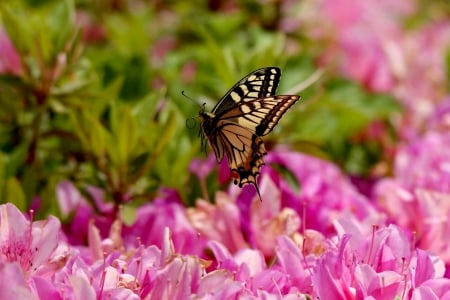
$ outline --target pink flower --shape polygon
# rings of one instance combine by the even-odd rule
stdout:
[[[285,236],[281,236],[277,238],[277,245],[276,250],[279,263],[278,269],[288,276],[289,281],[286,285],[289,293],[297,293],[299,292],[311,294],[313,293],[313,289],[311,277],[311,269],[314,265],[316,260],[313,255],[306,255],[302,253],[300,245],[295,243],[293,240]]]
[[[242,283],[233,279],[233,274],[224,270],[215,270],[205,275],[201,281],[198,288],[197,292],[197,296],[201,299],[236,299],[242,296],[247,296],[245,297],[250,298],[249,293],[245,291],[245,289]]]
[[[154,199],[152,203],[139,207],[136,211],[136,222],[130,226],[123,229],[124,243],[127,245],[136,245],[137,239],[145,245],[154,245],[161,246],[163,241],[161,232],[162,233],[165,227],[169,227],[172,232],[172,238],[176,251],[182,253],[197,254],[201,254],[204,249],[206,241],[204,237],[196,230],[190,222],[185,208],[181,203],[175,191],[168,189],[164,198]]]
[[[398,152],[395,159],[394,172],[396,180],[401,186],[411,191],[415,188],[422,188],[431,189],[442,192],[450,192],[450,134],[445,132],[441,133],[435,132],[427,132],[424,136],[413,139],[410,143],[399,148]]]
[[[301,223],[299,215],[294,209],[287,207],[282,207],[281,191],[275,185],[269,176],[265,174],[261,176],[260,185],[260,189],[264,199],[262,203],[258,197],[254,197],[249,203],[250,204],[248,217],[244,217],[242,223],[245,224],[245,219],[249,219],[248,229],[243,228],[248,234],[248,239],[253,247],[257,248],[263,253],[265,257],[273,257],[275,250],[277,236],[286,235],[294,238],[301,235],[297,232],[300,228]],[[241,207],[245,206],[241,201]]]
[[[29,287],[25,277],[23,271],[18,263],[8,263],[0,262],[0,299],[40,299],[32,293]]]
[[[393,271],[382,271],[377,273],[369,264],[361,264],[355,267],[355,276],[358,292],[357,298],[373,297],[373,299],[394,299],[398,297],[402,298],[406,295],[401,294],[401,289],[404,285],[404,281],[405,279],[403,275]]]
[[[194,174],[200,179],[198,180],[205,180],[205,179],[212,171],[216,166],[217,165],[216,160],[214,155],[207,155],[209,156],[205,159],[199,158],[194,158],[191,162],[189,166],[189,171]]]
[[[450,264],[449,248],[446,242],[448,238],[450,213],[450,135],[446,133],[430,132],[421,137],[414,140],[408,145],[402,146],[399,150],[395,161],[394,178],[383,180],[376,185],[375,196],[390,218],[398,224],[415,232],[418,246],[423,249],[431,250],[439,254],[446,263]]]
[[[103,236],[107,236],[109,229],[114,221],[116,216],[112,203],[107,203],[104,198],[103,192],[101,189],[91,186],[87,187],[87,192],[90,193],[93,202],[87,201],[80,193],[71,182],[63,181],[58,184],[56,192],[58,201],[63,217],[71,217],[70,222],[63,223],[63,228],[71,244],[79,244],[83,245],[87,242],[89,224],[91,220],[95,221],[96,226],[100,231]]]
[[[387,1],[376,1],[372,0],[356,3],[352,1],[344,0],[333,1],[321,0],[320,24],[315,27],[326,29],[319,33],[325,38],[333,41],[322,59],[323,61],[327,61],[335,57],[339,59],[336,63],[338,64],[342,73],[346,76],[362,83],[370,89],[377,91],[391,91],[395,84],[397,73],[401,68],[402,53],[398,42],[402,40],[402,32],[400,26],[400,22],[403,16],[409,14],[412,10],[412,3],[408,1],[398,1],[394,3]],[[332,37],[327,37],[331,31]]]
[[[276,294],[280,293],[285,294],[289,291],[289,280],[287,274],[275,268],[271,269],[267,268],[264,258],[261,252],[257,250],[247,249],[242,249],[233,255],[222,245],[213,241],[209,243],[217,264],[217,271],[210,272],[216,277],[224,277],[223,280],[229,281],[232,277],[239,285],[228,282],[228,293],[243,295],[252,295],[256,296],[261,291],[265,291],[271,294]],[[217,273],[221,270],[226,270],[226,273]]]
[[[421,227],[418,226],[416,231],[418,245],[416,245],[422,249],[426,249],[434,253],[439,254],[440,258],[450,265],[450,245],[447,241],[449,237],[450,227],[450,193],[445,193],[434,192],[427,190],[417,190],[416,193],[419,206],[418,212],[421,213],[415,216],[418,217],[422,220]]]
[[[448,75],[445,68],[446,62],[446,56],[449,50],[450,40],[450,23],[448,20],[436,23],[431,23],[409,34],[404,41],[402,46],[404,53],[404,69],[408,69],[399,79],[395,92],[396,97],[405,105],[406,109],[400,129],[400,133],[407,138],[415,135],[422,130],[429,118],[435,114],[436,104],[444,101],[448,94],[447,84],[448,80]]]
[[[376,224],[383,224],[384,220],[382,216],[377,211],[372,203],[364,195],[360,194],[347,178],[332,164],[317,158],[293,152],[272,151],[267,158],[267,164],[278,164],[285,168],[294,175],[296,180],[301,186],[301,190],[299,195],[283,180],[279,177],[274,180],[280,187],[281,191],[282,206],[293,208],[300,216],[306,216],[305,223],[305,228],[309,228],[314,229],[326,235],[334,233],[333,221],[343,215],[350,213],[355,215],[360,221],[369,218]]]
[[[21,75],[23,71],[20,56],[11,41],[8,35],[4,29],[0,28],[0,74],[11,74],[19,76]]]
[[[449,132],[450,128],[450,96],[447,96],[442,102],[435,106],[433,112],[430,116],[428,120],[428,126],[429,130],[444,132]]]
[[[222,243],[233,253],[250,245],[261,250],[266,257],[270,257],[274,255],[275,242],[277,236],[282,235],[294,236],[297,232],[300,226],[300,220],[296,212],[290,208],[281,208],[280,192],[267,175],[263,175],[260,185],[261,193],[265,196],[262,203],[252,190],[251,194],[244,189],[235,189],[236,193],[239,193],[239,201],[241,208],[230,197],[223,193],[216,193],[215,204],[211,204],[202,200],[196,201],[196,207],[188,209],[189,220],[202,236]]]
[[[88,43],[98,43],[105,42],[106,38],[106,33],[104,28],[101,23],[94,19],[92,16],[85,12],[78,10],[76,15],[76,19],[77,25],[81,28],[83,40]]]
[[[197,176],[201,182],[202,181],[205,180],[207,176],[211,174],[216,168],[218,172],[218,179],[220,184],[223,184],[229,181],[230,177],[230,172],[226,158],[218,165],[214,154],[210,153],[206,158],[197,158],[193,159],[189,167],[189,171]]]
[[[376,299],[383,297],[390,299],[398,297],[403,298],[421,285],[429,281],[439,281],[444,274],[445,268],[442,260],[436,258],[421,250],[412,250],[410,238],[405,235],[399,227],[392,225],[388,227],[375,230],[371,237],[355,230],[343,221],[344,233],[348,228],[352,231],[351,235],[345,234],[341,236],[338,247],[334,250],[330,248],[318,261],[312,273],[313,282],[317,295],[321,298],[342,298],[347,299],[372,297]]]
[[[50,261],[51,255],[57,247],[58,243],[58,233],[60,229],[60,225],[59,220],[53,217],[49,217],[47,221],[36,221],[32,223],[24,217],[24,215],[13,205],[9,203],[0,206],[0,262],[17,262],[26,274],[34,274],[42,268]]]
[[[241,230],[240,214],[237,206],[226,194],[218,192],[216,195],[214,205],[201,199],[196,201],[196,206],[187,210],[189,221],[198,233],[201,236],[207,239],[212,239],[220,242],[226,246],[233,253],[246,246],[246,242]]]
[[[413,290],[411,298],[413,300],[431,300],[448,299],[450,296],[450,281],[446,279],[438,279],[434,280],[430,280],[424,283],[417,288]]]

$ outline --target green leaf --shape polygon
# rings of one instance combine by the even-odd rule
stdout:
[[[98,158],[103,158],[104,153],[107,146],[109,142],[110,137],[108,133],[101,123],[92,115],[87,112],[70,112],[70,118],[74,127],[74,130],[81,142],[84,148],[95,155]]]
[[[108,151],[111,155],[112,161],[119,169],[124,171],[124,174],[126,174],[127,165],[128,165],[131,157],[136,148],[137,136],[138,132],[136,122],[129,108],[125,106],[120,108],[117,112],[113,110],[111,114],[113,115],[117,114],[113,120],[112,125],[112,145],[108,149]]]
[[[345,139],[360,131],[372,121],[386,119],[391,115],[399,111],[399,105],[391,98],[377,94],[369,94],[365,92],[356,84],[346,81],[330,82],[325,88],[328,92],[320,98],[313,101],[304,100],[304,111],[294,110],[288,114],[290,119],[300,120],[293,131],[294,140],[306,140],[318,143],[324,143],[334,139]]]
[[[16,178],[12,177],[6,180],[4,188],[4,192],[2,198],[2,200],[5,204],[6,202],[13,203],[19,210],[24,211],[27,209],[25,193],[23,191],[19,182]]]

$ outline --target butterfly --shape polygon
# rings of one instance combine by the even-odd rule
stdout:
[[[267,153],[262,137],[271,132],[285,112],[301,97],[297,95],[275,95],[282,71],[276,67],[267,67],[253,71],[238,82],[225,94],[210,112],[206,112],[205,107],[200,111],[202,146],[206,147],[205,136],[219,164],[226,155],[234,183],[240,187],[252,183],[261,201],[260,194],[256,179],[260,172],[261,166],[265,165],[264,157]]]

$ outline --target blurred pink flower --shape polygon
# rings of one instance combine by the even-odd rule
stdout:
[[[282,206],[281,192],[275,185],[268,175],[264,174],[261,178],[260,185],[260,189],[264,199],[262,203],[256,195],[250,203],[248,221],[249,219],[248,230],[248,238],[252,245],[263,253],[265,257],[269,258],[273,256],[275,252],[276,238],[281,235],[286,235],[294,238],[296,237],[300,239],[299,231],[301,223],[300,218],[297,212],[291,208]]]
[[[275,174],[271,173],[275,183],[280,187],[282,207],[291,207],[301,216],[305,216],[306,219],[302,220],[305,224],[304,227],[317,230],[323,234],[328,235],[334,233],[333,221],[343,215],[349,213],[353,214],[361,221],[369,218],[373,224],[384,224],[384,217],[376,209],[373,203],[363,195],[358,192],[347,177],[339,171],[337,167],[330,163],[314,157],[298,153],[285,151],[272,151],[267,157],[267,164],[279,164],[293,174],[297,182],[301,185],[299,195],[280,177],[274,179]]]
[[[413,188],[411,191],[404,187],[395,179],[386,179],[377,186],[377,194],[382,205],[391,219],[401,226],[415,232],[417,247],[437,253],[450,267],[450,247],[447,242],[450,230],[450,192],[443,193],[428,189],[420,188]]]
[[[434,114],[437,104],[445,100],[448,95],[448,76],[446,68],[446,57],[449,50],[450,52],[450,20],[433,23],[429,23],[426,27],[421,27],[407,35],[402,45],[404,61],[404,65],[403,69],[408,70],[399,77],[398,82],[394,91],[394,95],[405,105],[406,111],[403,115],[403,119],[399,129],[403,137],[408,138],[422,131],[426,125],[427,119]]]
[[[226,158],[218,165],[214,154],[210,153],[206,158],[194,158],[191,163],[189,167],[189,171],[197,176],[201,181],[206,179],[206,177],[214,171],[217,167],[218,175],[218,180],[221,185],[229,181],[230,177],[230,172]]]
[[[348,0],[340,0],[336,1],[324,0],[320,2],[320,9],[318,14],[323,16],[317,19],[321,23],[319,27],[328,29],[319,33],[323,39],[331,40],[330,46],[321,59],[323,63],[337,63],[342,73],[346,76],[362,83],[371,90],[382,92],[390,91],[394,87],[400,62],[401,54],[399,43],[403,38],[400,22],[404,16],[410,14],[414,8],[413,2],[404,0],[395,2],[370,0],[356,3]],[[336,58],[337,62],[330,62]]]
[[[303,26],[310,29],[310,33],[316,40],[323,41],[325,50],[319,59],[320,64],[328,66],[337,66],[341,74],[366,86],[369,90],[379,92],[389,92],[400,102],[405,105],[407,113],[403,114],[402,119],[397,125],[401,136],[407,138],[422,130],[428,117],[433,113],[434,105],[446,97],[448,93],[447,85],[448,77],[446,67],[446,55],[450,48],[450,22],[443,18],[423,23],[426,25],[405,29],[405,24],[408,16],[415,12],[419,6],[415,1],[406,0],[396,1],[382,1],[370,0],[356,3],[349,0],[323,0],[316,2],[316,14],[320,16],[313,19],[304,16],[307,24]]]
[[[205,179],[212,171],[217,165],[216,160],[214,155],[209,155],[205,158],[194,158],[191,162],[189,166],[189,171],[194,174],[200,179],[198,180],[205,180]]]
[[[155,199],[150,203],[139,207],[136,211],[136,222],[130,226],[124,227],[123,232],[124,241],[126,245],[134,245],[138,240],[145,245],[154,245],[161,246],[163,241],[162,231],[166,227],[170,228],[172,234],[172,238],[176,251],[180,253],[201,255],[204,249],[206,241],[206,237],[202,235],[194,228],[189,219],[185,208],[182,204],[175,191],[166,189],[164,197]]]
[[[450,234],[450,193],[442,193],[419,189],[416,192],[417,199],[419,206],[418,212],[421,214],[415,216],[420,218],[422,223],[420,227],[417,227],[416,236],[418,247],[436,253],[450,266],[450,244],[447,242]]]
[[[0,74],[11,74],[19,76],[21,75],[23,71],[20,57],[17,51],[11,41],[6,31],[2,28],[0,28]]]
[[[199,234],[206,239],[213,239],[222,243],[233,253],[245,247],[246,247],[246,242],[242,234],[239,211],[236,205],[226,194],[218,192],[216,195],[214,204],[205,201],[200,199],[196,201],[196,206],[192,208],[187,208],[187,214],[189,221]]]
[[[81,29],[83,40],[88,43],[100,43],[106,41],[106,33],[104,28],[99,19],[95,20],[93,16],[87,13],[77,9],[76,20],[77,24]]]
[[[198,230],[200,234],[208,239],[213,239],[225,245],[231,253],[233,253],[250,245],[261,250],[265,257],[272,257],[274,254],[276,237],[280,235],[287,235],[292,236],[296,235],[300,225],[300,220],[296,212],[290,208],[282,208],[281,203],[280,192],[267,175],[263,175],[260,185],[261,192],[264,196],[262,204],[254,192],[248,193],[244,190],[238,189],[241,204],[241,208],[245,206],[246,211],[243,211],[231,197],[223,193],[217,193],[213,205],[203,200],[197,200],[195,208],[188,208],[188,213],[189,219],[193,226]],[[242,199],[248,199],[243,202]]]
[[[450,134],[446,132],[439,133],[429,131],[422,137],[416,137],[408,143],[399,147],[394,162],[394,176],[396,183],[405,189],[412,192],[418,188],[422,188],[429,189],[441,192],[450,192]],[[383,188],[379,188],[381,194]]]
[[[72,183],[68,181],[62,181],[56,187],[57,198],[63,217],[70,217],[70,222],[63,223],[63,229],[67,236],[71,244],[78,244],[82,245],[86,244],[89,225],[90,221],[94,219],[97,229],[98,227],[103,237],[107,236],[109,229],[116,218],[114,208],[112,203],[107,203],[104,198],[104,193],[101,189],[91,186],[87,186],[87,191],[90,195],[92,201],[90,202],[85,199]]]
[[[444,100],[434,107],[433,113],[429,117],[427,122],[427,126],[428,130],[444,132],[450,132],[450,96],[447,96]]]

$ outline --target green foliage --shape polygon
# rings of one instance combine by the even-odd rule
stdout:
[[[322,87],[326,92],[306,102],[303,110],[290,113],[288,119],[300,121],[291,123],[283,130],[292,132],[288,140],[294,143],[300,141],[307,142],[317,145],[315,152],[322,156],[325,152],[325,157],[339,163],[348,173],[364,175],[368,173],[373,164],[377,163],[383,149],[373,141],[362,144],[352,141],[354,136],[364,131],[369,125],[378,120],[386,120],[402,108],[390,97],[379,94],[374,95],[366,92],[359,86],[351,81],[337,80],[328,80]],[[300,145],[299,150],[304,151],[304,145]]]
[[[92,177],[90,181],[105,188],[117,204],[124,201],[124,196],[141,197],[155,189],[163,183],[170,186],[179,186],[186,180],[185,176],[173,177],[179,165],[173,163],[174,153],[167,146],[176,139],[177,132],[184,123],[179,121],[183,119],[171,108],[169,103],[163,103],[169,107],[162,111],[157,105],[162,94],[154,94],[131,105],[113,101],[107,106],[105,117],[97,115],[85,110],[79,110],[71,112],[71,118],[75,132],[79,138],[82,150],[89,158],[86,162],[93,163],[95,167],[90,174],[85,174],[86,177]],[[171,155],[171,160],[168,164],[158,167],[160,165]],[[147,174],[151,175],[143,185],[142,177]]]
[[[387,118],[391,113],[399,110],[399,106],[391,98],[381,95],[368,94],[359,86],[352,82],[339,80],[340,81],[329,81],[323,87],[327,92],[315,99],[306,103],[307,108],[293,117],[300,121],[293,129],[293,138],[299,140],[307,140],[321,144],[325,144],[329,141],[342,138],[345,139],[357,133],[368,125],[373,121]]]
[[[197,128],[186,127],[185,121],[197,115],[201,107],[181,95],[182,89],[199,104],[205,103],[209,110],[235,82],[250,71],[266,66],[279,66],[284,70],[278,93],[301,93],[302,99],[287,115],[266,141],[290,144],[303,152],[310,144],[323,156],[339,162],[347,170],[363,174],[380,158],[380,149],[376,143],[354,144],[351,139],[374,121],[386,122],[399,108],[388,97],[369,93],[355,83],[337,79],[332,69],[313,80],[304,91],[301,84],[316,72],[317,46],[308,38],[298,33],[294,36],[278,30],[279,6],[273,3],[263,4],[244,0],[240,9],[233,12],[221,13],[212,11],[201,1],[174,1],[156,4],[133,1],[118,3],[62,0],[56,1],[11,0],[0,4],[1,21],[20,58],[21,72],[0,74],[0,194],[2,202],[12,202],[24,209],[29,208],[33,199],[40,196],[43,213],[58,213],[55,191],[57,183],[65,179],[72,180],[82,191],[89,185],[99,186],[106,191],[106,198],[118,205],[132,199],[132,206],[152,199],[161,187],[175,187],[187,204],[200,195],[198,184],[188,168],[192,159],[201,155]],[[209,177],[206,184],[211,195],[218,185],[215,178]]]

